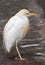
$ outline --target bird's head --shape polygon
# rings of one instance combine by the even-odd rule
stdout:
[[[19,15],[24,15],[28,17],[33,16],[37,16],[39,14],[31,13],[30,12],[30,11],[26,9],[22,9],[15,15],[21,16]]]

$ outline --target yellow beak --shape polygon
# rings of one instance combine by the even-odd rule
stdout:
[[[29,13],[29,16],[38,16],[38,14],[33,13]]]

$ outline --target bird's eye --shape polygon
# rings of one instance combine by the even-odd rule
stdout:
[[[28,14],[27,12],[26,14]]]
[[[27,15],[29,14],[27,13],[26,13]]]

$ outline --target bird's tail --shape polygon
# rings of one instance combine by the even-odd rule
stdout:
[[[4,50],[6,54],[7,52],[6,48],[5,43],[3,38],[3,43],[2,47]]]

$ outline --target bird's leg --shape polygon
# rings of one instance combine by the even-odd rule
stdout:
[[[22,58],[20,51],[19,52],[17,41],[16,44],[16,49],[18,54],[20,58],[20,60],[24,60],[26,59]]]

